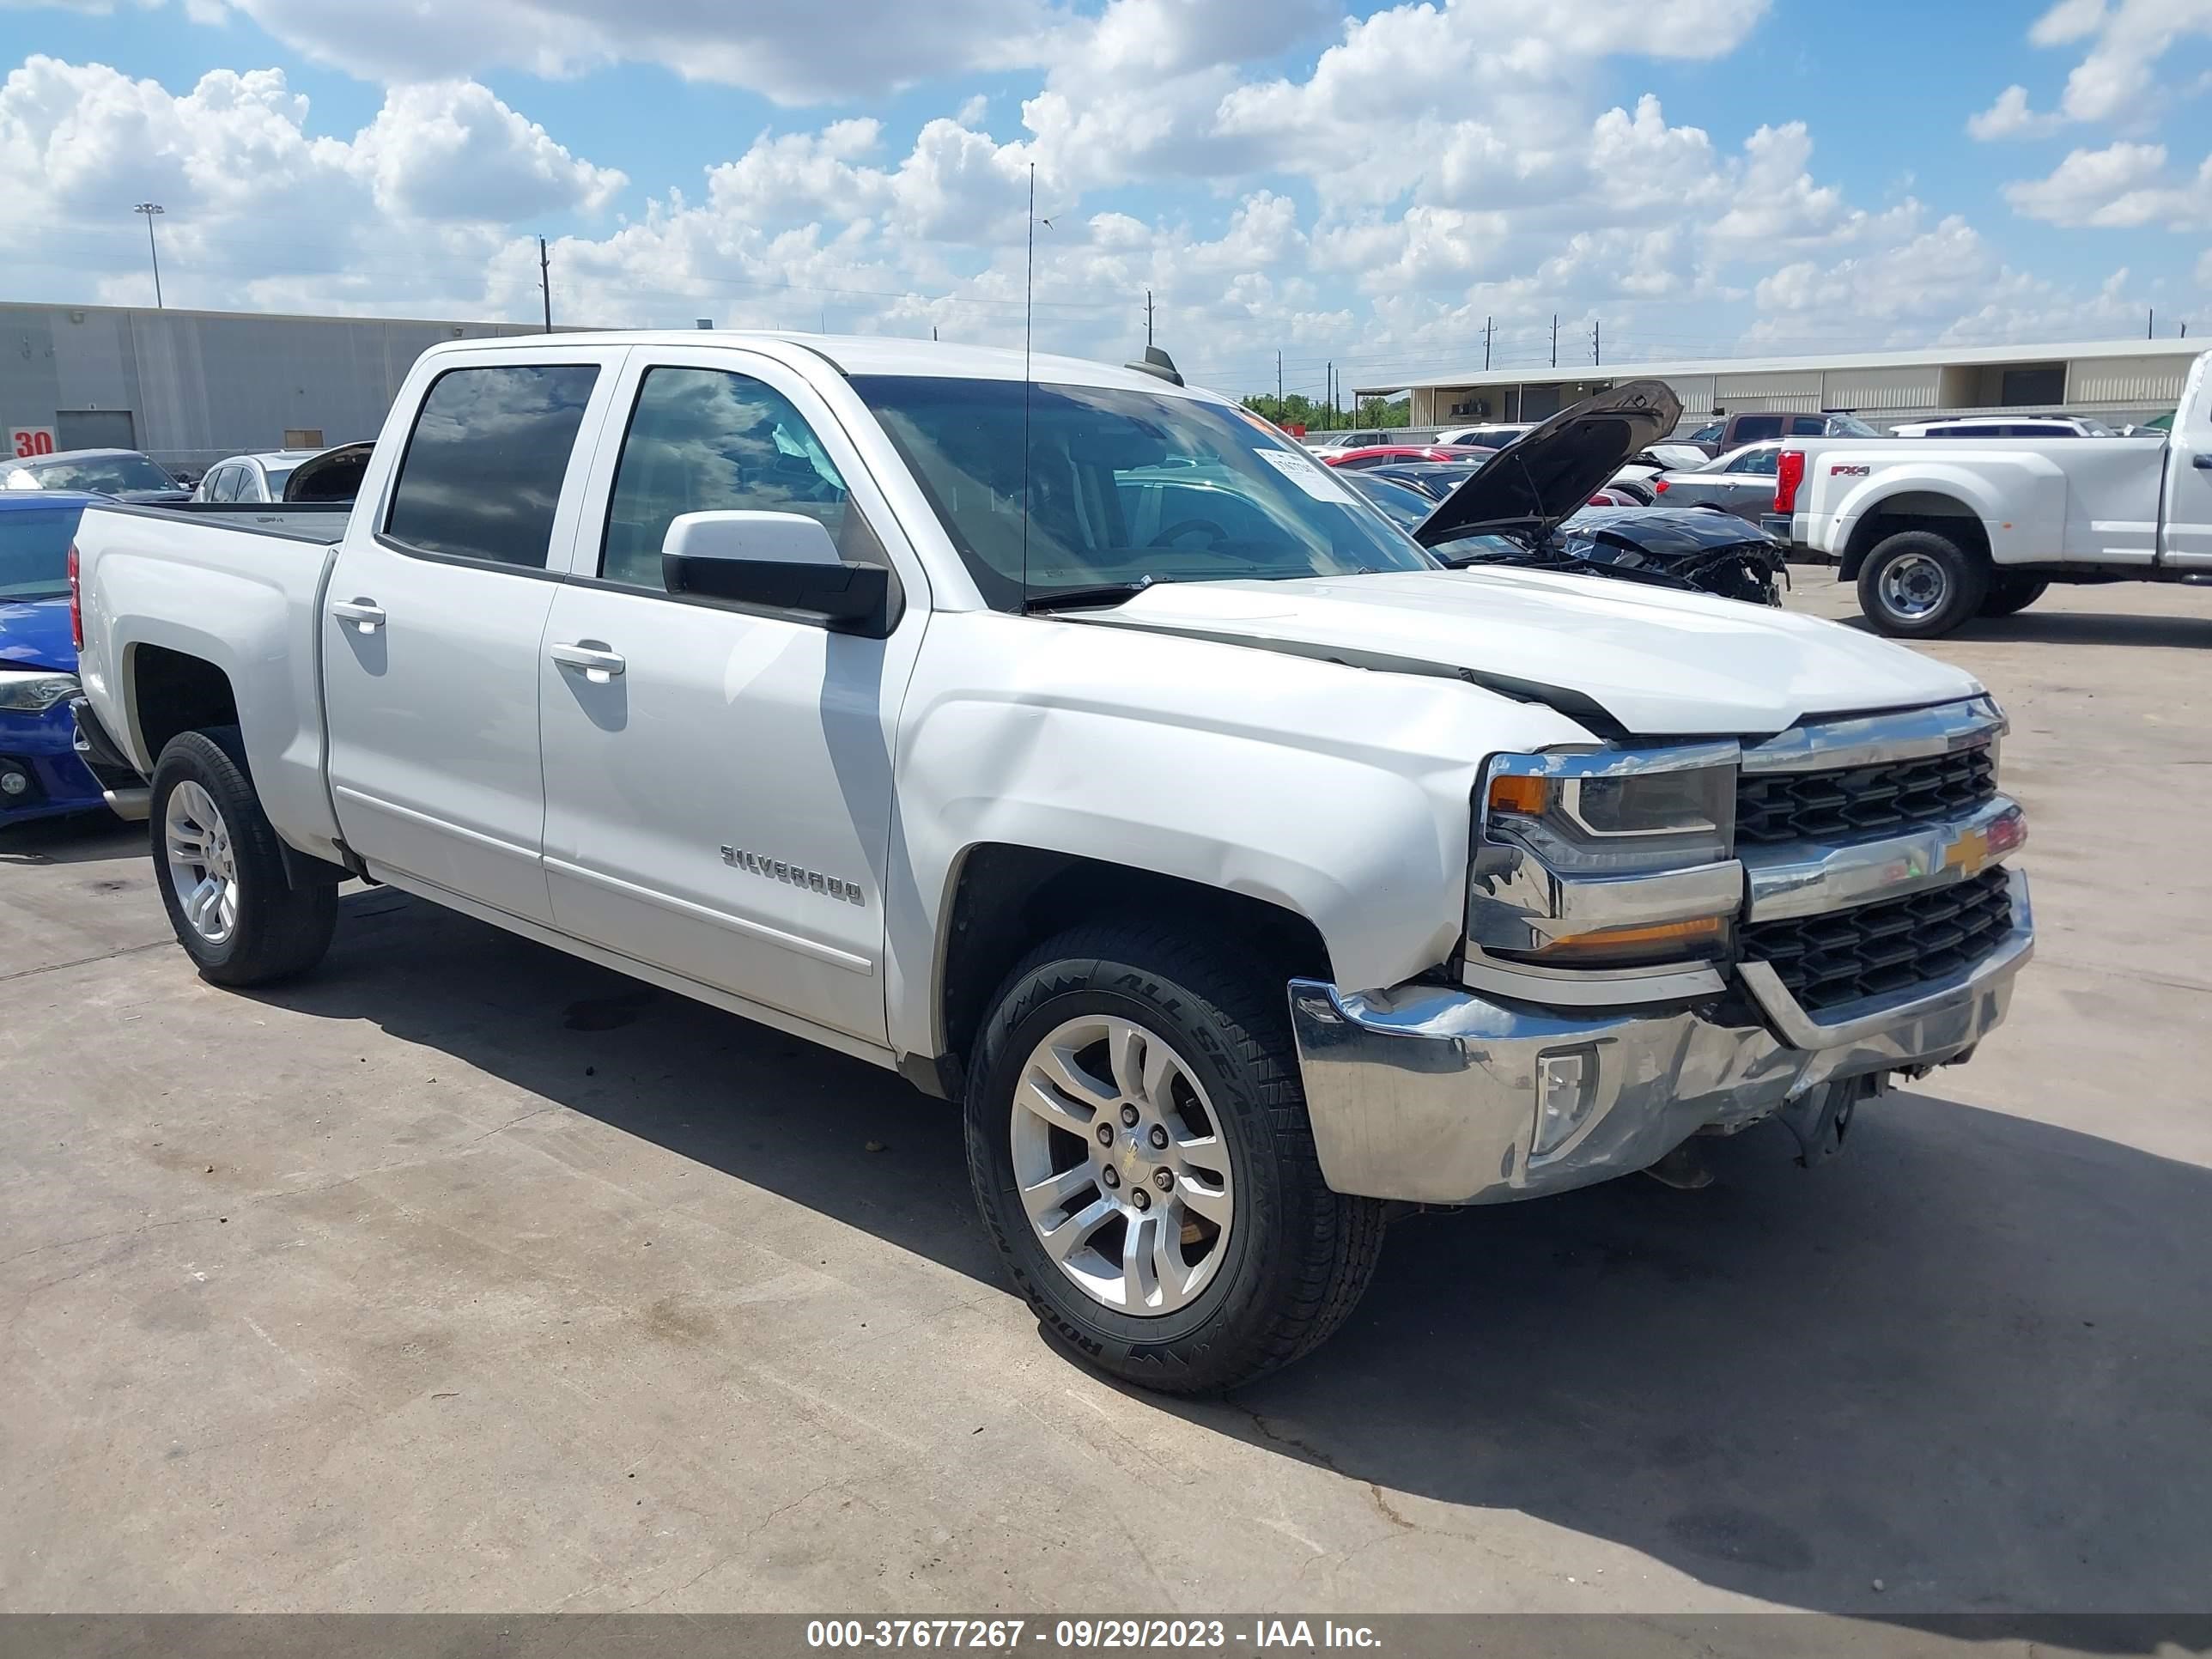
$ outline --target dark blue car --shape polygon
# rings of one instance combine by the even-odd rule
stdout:
[[[0,490],[0,826],[103,807],[102,791],[74,750],[74,726],[69,703],[78,693],[77,655],[72,639],[67,570],[68,551],[84,507],[99,497],[53,491]]]

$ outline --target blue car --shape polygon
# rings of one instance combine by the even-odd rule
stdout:
[[[103,792],[74,749],[74,724],[69,704],[78,695],[77,656],[72,637],[67,568],[69,549],[84,507],[100,497],[56,491],[0,490],[0,830],[18,823],[103,808]]]

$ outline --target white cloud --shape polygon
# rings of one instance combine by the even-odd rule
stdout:
[[[2055,112],[2033,113],[2025,88],[2008,87],[1990,109],[1971,118],[1968,130],[1978,139],[2025,136],[2066,123],[2119,122],[2140,126],[2185,90],[2160,88],[2154,70],[2173,46],[2191,37],[2212,35],[2212,0],[2059,0],[2039,15],[2027,31],[2030,43],[2048,49],[2089,42],[2088,49],[2069,74]]]
[[[383,81],[431,80],[512,67],[538,75],[568,76],[620,60],[657,64],[685,77],[748,88],[780,103],[801,104],[882,94],[937,76],[1035,64],[1057,15],[1043,0],[933,0],[929,5],[872,5],[842,20],[817,0],[744,0],[744,3],[712,4],[696,0],[629,0],[617,11],[590,0],[467,0],[467,3],[331,4],[326,0],[228,0],[230,6],[288,45],[351,74]]]
[[[1285,368],[1479,361],[1486,322],[1500,362],[1543,361],[1556,312],[1562,361],[1582,361],[1601,323],[1608,362],[1720,349],[1823,333],[1911,337],[2063,311],[2079,296],[2023,282],[1964,218],[1937,219],[1911,197],[1854,200],[1802,122],[1756,128],[1672,121],[1656,95],[1601,96],[1656,58],[1724,57],[1761,25],[1765,0],[1588,0],[1533,7],[1490,0],[1409,0],[1357,19],[1312,0],[956,0],[929,13],[872,12],[870,29],[825,29],[819,3],[629,0],[618,28],[605,0],[410,0],[407,13],[300,0],[228,0],[231,11],[389,88],[359,131],[322,134],[281,71],[219,72],[179,93],[100,67],[34,59],[0,88],[0,167],[32,186],[0,204],[15,261],[60,265],[70,241],[109,247],[107,297],[140,298],[143,231],[116,204],[161,198],[164,276],[183,303],[535,316],[538,228],[565,228],[550,249],[556,318],[618,325],[685,322],[880,330],[1009,342],[1021,334],[1030,170],[1037,188],[1036,329],[1041,345],[1119,357],[1140,339],[1145,291],[1158,303],[1159,338],[1189,368],[1242,388]],[[744,131],[711,164],[647,196],[468,76],[504,65],[577,75],[617,57],[753,88],[781,102],[842,101],[819,118]],[[2162,150],[2150,167],[2124,158],[2125,212],[2181,216],[2196,186],[2169,176]],[[2110,174],[2027,185],[2022,211],[2087,216]],[[891,114],[877,94],[911,81],[949,80],[934,119]],[[2009,90],[1986,115],[1993,131],[2047,120]],[[2117,12],[2073,6],[2069,40],[2104,39]]]
[[[605,206],[628,182],[623,173],[580,160],[482,86],[464,81],[392,88],[375,118],[352,143],[351,165],[370,180],[375,205],[395,217],[444,220],[516,219],[545,213],[594,212]]]
[[[2120,142],[2096,150],[2074,149],[2045,179],[2006,185],[2004,196],[2021,215],[2061,226],[2128,228],[2154,225],[2178,229],[2212,223],[2212,155],[2192,178],[2175,179],[2168,171],[2166,146]]]
[[[2006,88],[1989,109],[1970,117],[1966,125],[1969,134],[1977,140],[1985,141],[2031,137],[2048,131],[2060,125],[2060,117],[2032,112],[2026,88],[2016,84]]]

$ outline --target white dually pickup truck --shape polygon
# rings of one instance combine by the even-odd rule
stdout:
[[[308,969],[325,951],[348,878],[380,882],[887,1068],[963,1106],[974,1194],[1011,1273],[1055,1342],[1118,1376],[1182,1393],[1224,1389],[1305,1352],[1355,1304],[1395,1208],[1522,1200],[1647,1169],[1691,1176],[1691,1138],[1778,1117],[1812,1162],[1836,1149],[1854,1106],[1891,1079],[1964,1059],[2001,1019],[2033,940],[2019,807],[1998,790],[1999,710],[1962,672],[1842,626],[1723,599],[1554,571],[1448,568],[1255,416],[1151,372],[928,343],[681,332],[458,343],[427,352],[404,385],[337,544],[154,510],[92,508],[72,561],[82,641],[81,743],[106,781],[138,795],[176,937],[209,981],[247,986]],[[1501,525],[1534,524],[1554,483],[1572,509],[1651,422],[1626,388],[1492,477]]]
[[[2194,360],[2168,436],[1996,439],[1927,438],[1790,440],[1779,454],[1771,529],[1811,555],[1837,561],[1840,579],[1856,582],[1863,614],[1882,633],[1909,639],[1942,636],[1975,617],[2009,617],[2033,603],[2051,585],[2148,580],[2212,586],[2212,351]]]

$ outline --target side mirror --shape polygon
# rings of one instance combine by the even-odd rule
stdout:
[[[794,614],[836,631],[881,639],[890,634],[901,611],[898,592],[887,567],[842,559],[829,532],[818,520],[801,514],[752,511],[718,511],[681,514],[672,521],[663,544],[662,568],[667,592],[744,608]]]

